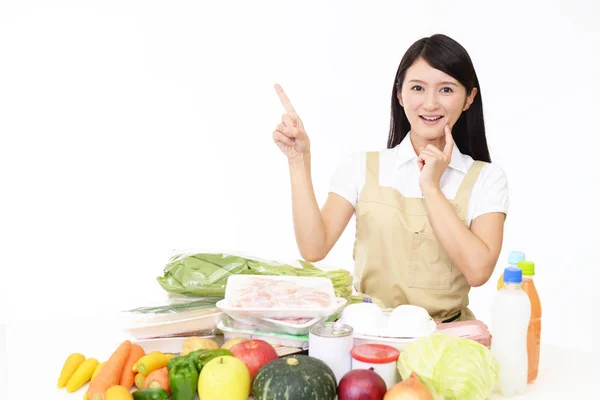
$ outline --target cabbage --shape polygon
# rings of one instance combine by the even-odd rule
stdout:
[[[457,337],[445,334],[435,333],[430,335],[420,338],[406,346],[400,353],[397,366],[402,379],[407,379],[413,371],[417,373],[423,382],[431,389],[435,366],[441,358],[444,351],[449,348],[453,347],[459,339]]]
[[[492,353],[488,348],[473,340],[440,333],[435,333],[418,339],[408,345],[402,350],[397,365],[401,376],[404,380],[414,371],[427,387],[435,399],[485,400],[490,397],[498,380],[499,365]]]

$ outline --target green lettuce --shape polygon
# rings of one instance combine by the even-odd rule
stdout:
[[[440,333],[435,333],[428,336],[420,338],[411,343],[401,352],[397,366],[402,378],[406,379],[412,372],[416,373],[435,399],[485,400],[490,397],[498,381],[499,364],[488,348],[473,340]]]

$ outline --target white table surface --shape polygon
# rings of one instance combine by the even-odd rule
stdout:
[[[86,386],[74,393],[69,393],[64,389],[58,389],[56,383],[66,357],[73,352],[78,352],[105,362],[123,338],[114,319],[109,318],[88,317],[75,320],[21,321],[9,322],[6,333],[8,358],[5,363],[8,367],[8,399],[27,399],[32,398],[57,399],[82,399]],[[600,363],[599,355],[554,345],[542,344],[539,376],[536,382],[529,386],[526,395],[512,397],[516,400],[525,399],[559,399],[563,398],[584,399],[592,399],[599,398],[597,368]],[[504,398],[495,394],[492,399]],[[1,393],[7,394],[6,387]],[[0,399],[6,398],[0,393]]]

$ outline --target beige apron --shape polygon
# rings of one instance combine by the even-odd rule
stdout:
[[[356,290],[369,296],[377,298],[392,308],[405,303],[424,307],[437,323],[454,318],[460,313],[458,320],[470,320],[475,318],[472,312],[467,308],[470,287],[462,273],[455,266],[437,239],[429,222],[425,201],[421,198],[405,198],[395,188],[379,186],[379,152],[368,152],[365,184],[360,194],[356,210],[356,237],[354,249],[355,275],[358,279]],[[461,220],[467,225],[468,202],[472,188],[485,162],[475,161],[461,183],[454,200],[449,200]]]

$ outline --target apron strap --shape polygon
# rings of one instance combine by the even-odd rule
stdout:
[[[367,167],[366,175],[366,179],[365,183],[369,186],[379,186],[379,152],[375,151],[376,152],[366,152],[366,169]]]
[[[462,182],[459,188],[455,197],[455,203],[461,207],[465,208],[465,212],[468,205],[468,201],[470,197],[472,189],[483,167],[486,163],[485,162],[476,160],[472,164]]]

